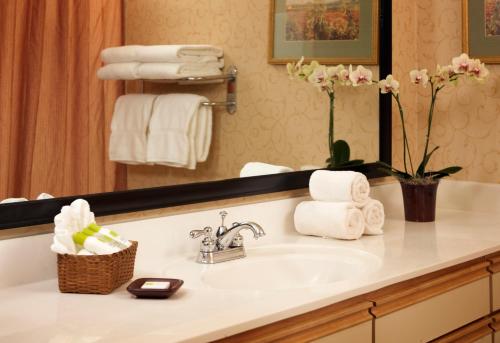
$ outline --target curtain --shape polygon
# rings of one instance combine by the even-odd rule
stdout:
[[[126,170],[124,166],[109,162],[107,153],[110,130],[110,123],[115,99],[124,92],[124,83],[119,81],[99,81],[95,73],[100,66],[99,53],[103,48],[123,44],[122,0],[1,0],[0,11],[0,199],[7,197],[27,197],[32,199],[42,192],[58,196],[92,193],[124,189],[126,185]]]

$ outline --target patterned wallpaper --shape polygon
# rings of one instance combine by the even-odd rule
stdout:
[[[127,0],[126,33],[128,44],[159,44],[208,43],[222,46],[225,51],[226,66],[234,62],[239,69],[238,92],[238,110],[234,116],[228,115],[222,108],[214,111],[214,137],[208,161],[199,165],[195,171],[158,166],[128,166],[128,188],[138,188],[237,177],[242,166],[250,160],[290,166],[296,169],[305,164],[322,165],[327,155],[328,97],[304,82],[289,80],[284,66],[274,66],[267,63],[269,0],[147,0]],[[376,88],[341,89],[336,95],[336,139],[344,138],[350,143],[353,157],[373,161],[378,159],[378,97]],[[153,86],[146,84],[145,91],[185,91],[205,94],[212,99],[223,99],[225,90],[224,85],[181,88],[169,86]],[[377,75],[378,67],[370,67]]]
[[[485,182],[500,183],[500,65],[487,65],[492,75],[482,86],[472,82],[462,84],[457,87],[448,87],[441,92],[438,98],[431,136],[431,145],[440,147],[431,160],[430,168],[437,169],[452,165],[460,165],[465,169],[453,177],[457,179]],[[394,18],[394,46],[393,55],[395,76],[405,81],[402,95],[410,104],[406,112],[410,118],[410,130],[412,134],[412,141],[418,140],[419,150],[417,157],[421,159],[425,135],[427,114],[430,101],[429,90],[420,87],[411,89],[414,85],[409,85],[407,72],[417,66],[433,70],[437,64],[449,64],[452,57],[459,55],[462,51],[462,15],[461,0],[442,0],[438,1],[426,0],[394,1],[394,13],[399,13]],[[394,135],[394,159],[400,162],[402,149],[399,119],[395,116]]]

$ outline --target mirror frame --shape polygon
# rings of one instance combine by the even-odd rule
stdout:
[[[87,200],[96,216],[101,216],[169,207],[276,192],[306,188],[313,170],[296,172],[204,182],[121,191],[63,197],[51,199],[4,204],[0,205],[0,230],[50,223],[63,206],[69,204],[77,198],[83,198]],[[379,4],[379,68],[380,80],[392,72],[392,0],[381,0]],[[379,160],[390,164],[392,152],[392,103],[390,95],[379,95]],[[377,163],[369,163],[349,169],[364,173],[369,178],[385,176],[377,167]]]

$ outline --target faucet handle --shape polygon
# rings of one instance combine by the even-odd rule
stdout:
[[[224,226],[224,222],[226,215],[227,217],[228,212],[224,210],[220,212],[219,213],[221,217],[221,221],[222,221],[220,226]]]
[[[204,235],[204,236],[209,238],[211,237],[212,229],[211,227],[205,227],[204,229],[200,230],[194,230],[190,231],[190,237],[194,239]]]

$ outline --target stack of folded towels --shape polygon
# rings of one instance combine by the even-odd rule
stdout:
[[[224,66],[223,54],[223,50],[218,47],[210,45],[154,45],[150,46],[132,45],[108,48],[101,52],[101,59],[105,65],[99,69],[97,74],[100,79],[111,80],[158,79],[174,79],[192,76],[212,76],[221,74],[221,70]]]
[[[81,199],[77,199],[68,206],[64,206],[59,214],[55,216],[54,221],[55,225],[53,241],[50,249],[54,252],[60,254],[99,255],[116,253],[131,246],[131,243],[127,240],[122,238],[119,234],[112,230],[96,225],[94,213],[90,211],[90,207],[87,201]]]
[[[313,201],[304,201],[297,206],[294,216],[295,228],[301,234],[349,240],[358,239],[364,234],[369,235],[379,235],[384,233],[382,229],[385,218],[384,209],[382,203],[369,197],[370,187],[366,177],[361,173],[350,171],[337,171],[317,170],[310,176],[309,189]]]
[[[193,94],[169,94],[163,95],[141,94],[131,94],[119,97],[116,101],[111,126],[111,133],[109,151],[109,160],[127,164],[156,164],[191,169],[195,169],[198,162],[207,161],[212,135],[212,107],[201,104],[209,100],[205,97]]]

